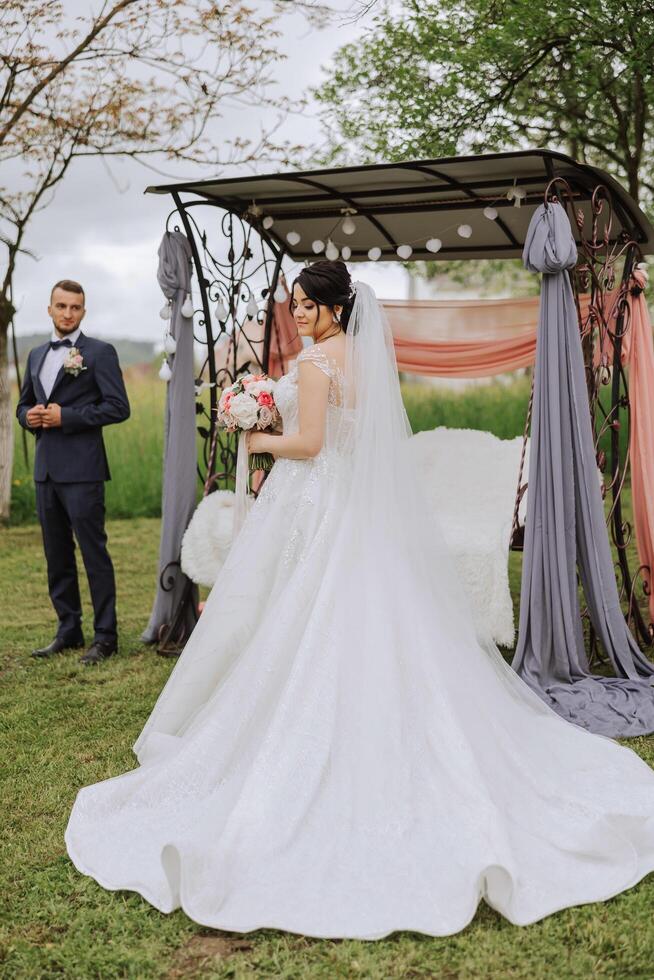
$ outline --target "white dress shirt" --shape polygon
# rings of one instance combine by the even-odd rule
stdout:
[[[39,376],[40,381],[44,390],[47,400],[49,398],[57,376],[71,348],[63,344],[59,349],[49,349],[44,359]],[[68,339],[73,347],[75,347],[82,328],[78,328],[74,333],[61,337],[53,330],[51,341],[58,341]]]

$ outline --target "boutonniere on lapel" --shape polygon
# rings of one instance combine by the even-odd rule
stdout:
[[[63,366],[64,372],[73,376],[76,377],[83,371],[87,369],[83,362],[83,357],[79,348],[73,346],[69,350],[64,361]]]

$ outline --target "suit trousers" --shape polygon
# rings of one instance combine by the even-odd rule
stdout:
[[[42,530],[48,575],[49,594],[59,620],[57,636],[70,641],[77,638],[81,631],[82,612],[75,555],[75,537],[79,545],[89,584],[94,612],[94,639],[114,643],[117,635],[114,568],[106,547],[104,488],[103,481],[72,483],[55,482],[49,479],[35,483],[38,515]]]

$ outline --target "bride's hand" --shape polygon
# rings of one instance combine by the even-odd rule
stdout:
[[[250,431],[247,435],[247,446],[248,454],[269,452],[268,443],[268,434],[263,432],[255,431]]]

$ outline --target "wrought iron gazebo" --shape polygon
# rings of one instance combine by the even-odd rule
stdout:
[[[195,339],[207,349],[202,371],[211,384],[208,408],[198,402],[199,431],[204,441],[198,469],[206,491],[233,485],[236,456],[235,437],[217,433],[216,410],[220,390],[250,364],[268,370],[275,328],[274,303],[288,299],[284,280],[294,267],[322,256],[342,256],[347,262],[519,258],[534,207],[555,197],[568,208],[580,255],[572,280],[576,295],[590,294],[583,314],[578,303],[580,328],[586,360],[589,398],[601,470],[608,464],[609,520],[626,615],[641,644],[651,644],[654,634],[639,606],[637,593],[644,569],[631,572],[628,555],[631,527],[623,516],[621,496],[628,470],[628,454],[620,453],[620,428],[629,425],[628,385],[621,361],[621,339],[629,328],[628,296],[634,264],[654,250],[654,228],[624,188],[608,174],[555,151],[533,150],[311,171],[217,179],[147,187],[147,193],[170,194],[175,205],[166,227],[184,232],[191,245],[200,303],[194,314]],[[179,632],[185,616],[178,610],[159,644],[162,651],[178,652],[185,639]],[[593,350],[598,333],[613,340],[613,365],[594,364]],[[520,549],[522,528],[518,524],[518,502],[525,489],[521,465],[512,536],[512,547]],[[607,317],[606,293],[618,288],[617,315]],[[609,460],[598,451],[601,438],[610,431]],[[600,398],[600,390],[610,384],[610,405]],[[217,363],[217,350],[227,345],[227,356]],[[531,402],[524,432],[526,445]],[[190,602],[190,588],[182,602]]]

